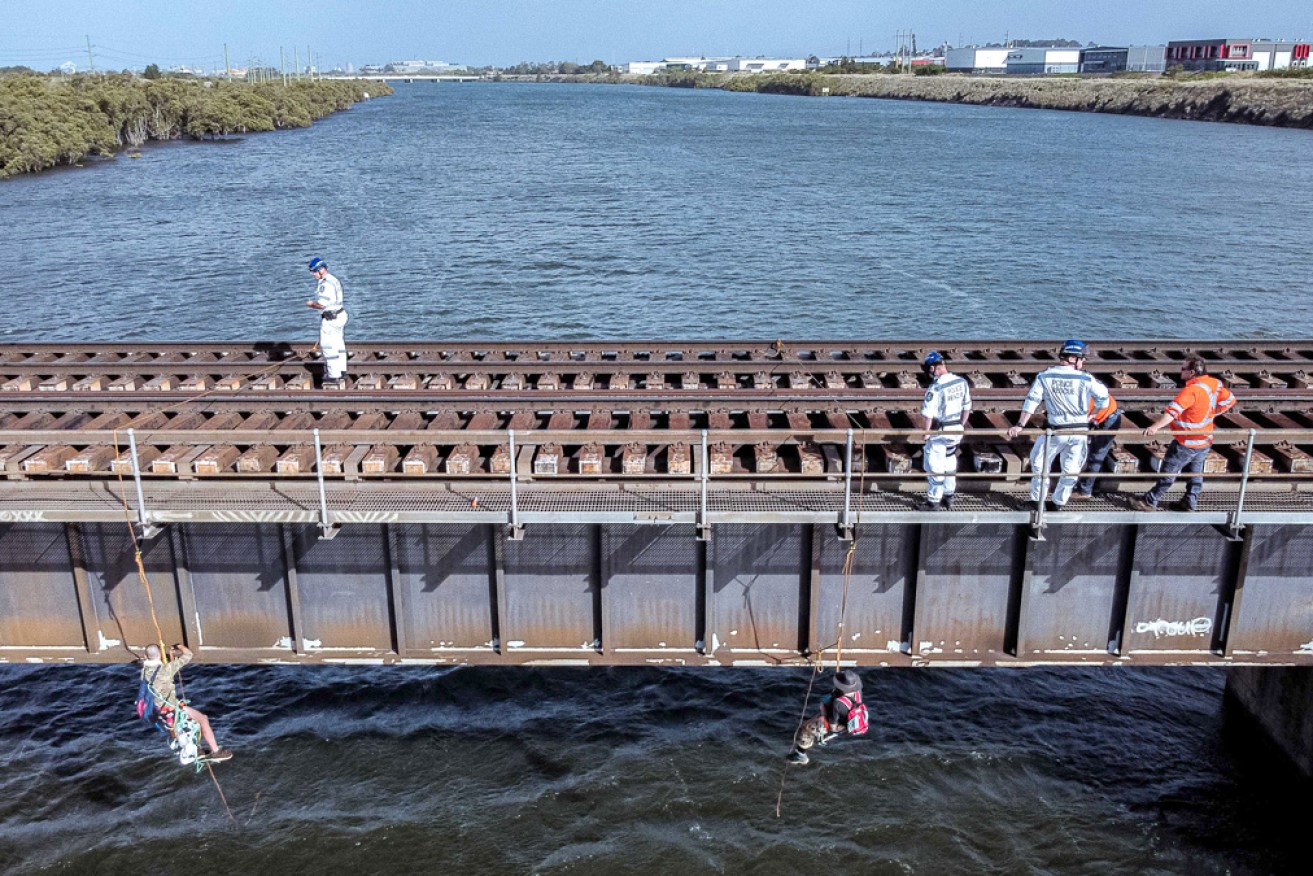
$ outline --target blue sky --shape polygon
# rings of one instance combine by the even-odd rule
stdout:
[[[1307,38],[1313,30],[1313,4],[1303,0],[1084,0],[794,0],[284,0],[5,0],[6,26],[0,30],[0,66],[19,64],[47,70],[67,61],[86,67],[88,36],[98,69],[138,68],[150,63],[222,67],[225,42],[234,67],[256,58],[277,65],[281,46],[290,60],[294,45],[303,59],[308,45],[327,66],[411,59],[442,60],[480,66],[529,60],[626,61],[677,55],[768,55],[793,57],[868,52],[893,47],[895,31],[913,29],[921,46],[999,41],[1005,38],[1068,38],[1114,45],[1162,43],[1170,39],[1237,37]]]

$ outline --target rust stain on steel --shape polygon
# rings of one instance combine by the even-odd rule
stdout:
[[[1147,651],[1210,651],[1222,584],[1226,574],[1228,541],[1209,526],[1172,526],[1142,527],[1137,537],[1134,574],[1126,612],[1126,650],[1130,652]]]
[[[923,528],[924,573],[917,587],[911,653],[928,660],[978,660],[992,653],[1004,653],[1009,595],[1014,573],[1017,538],[1025,538],[1012,527],[979,525],[947,525]]]

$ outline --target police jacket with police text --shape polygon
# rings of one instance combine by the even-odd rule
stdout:
[[[341,311],[344,307],[344,295],[342,286],[339,280],[330,273],[325,272],[325,276],[319,280],[316,290],[315,301],[322,306],[325,311],[332,312]]]
[[[945,374],[934,379],[926,393],[921,411],[922,416],[932,419],[931,428],[940,429],[960,430],[971,412],[971,400],[969,384],[965,378],[952,374]]]
[[[1023,410],[1032,416],[1042,402],[1045,408],[1049,426],[1053,428],[1088,428],[1091,410],[1099,410],[1109,405],[1109,394],[1107,388],[1097,379],[1085,372],[1064,363],[1049,368],[1037,375],[1023,403]]]

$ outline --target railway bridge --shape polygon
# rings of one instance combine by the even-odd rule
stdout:
[[[1125,418],[1100,497],[1055,513],[1028,502],[1027,449],[1046,434],[1042,422],[1015,443],[1005,437],[1032,376],[1055,362],[1056,342],[713,342],[353,343],[348,388],[325,391],[309,347],[291,344],[0,345],[0,660],[61,663],[124,662],[162,631],[209,661],[787,665],[835,655],[858,666],[1209,665],[1233,670],[1238,693],[1255,703],[1307,682],[1313,646],[1313,341],[1249,342],[1110,341],[1096,342],[1087,367],[1109,385]],[[1126,499],[1149,485],[1167,439],[1141,434],[1175,393],[1178,362],[1194,351],[1238,394],[1239,407],[1220,419],[1200,511],[1140,513]],[[971,381],[975,407],[962,449],[959,500],[952,511],[925,511],[915,416],[925,387],[918,363],[933,348]],[[1273,733],[1305,737],[1305,765],[1313,754],[1312,694]]]

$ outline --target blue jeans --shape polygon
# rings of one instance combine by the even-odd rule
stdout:
[[[1203,470],[1209,447],[1195,448],[1188,448],[1177,441],[1173,440],[1163,460],[1160,472],[1165,475],[1144,497],[1145,501],[1156,507],[1166,492],[1173,485],[1177,473],[1184,471],[1197,475],[1189,478],[1185,500],[1192,509],[1196,507],[1203,484],[1203,478],[1198,476]]]
[[[1090,434],[1088,441],[1088,454],[1085,470],[1090,473],[1112,473],[1115,468],[1115,461],[1109,462],[1110,453],[1114,442],[1114,434],[1120,425],[1121,414],[1118,410],[1098,429],[1103,430],[1106,434]],[[1077,484],[1076,491],[1085,495],[1091,495],[1098,483],[1097,478],[1087,476],[1080,479]],[[1108,489],[1105,481],[1103,489]]]

